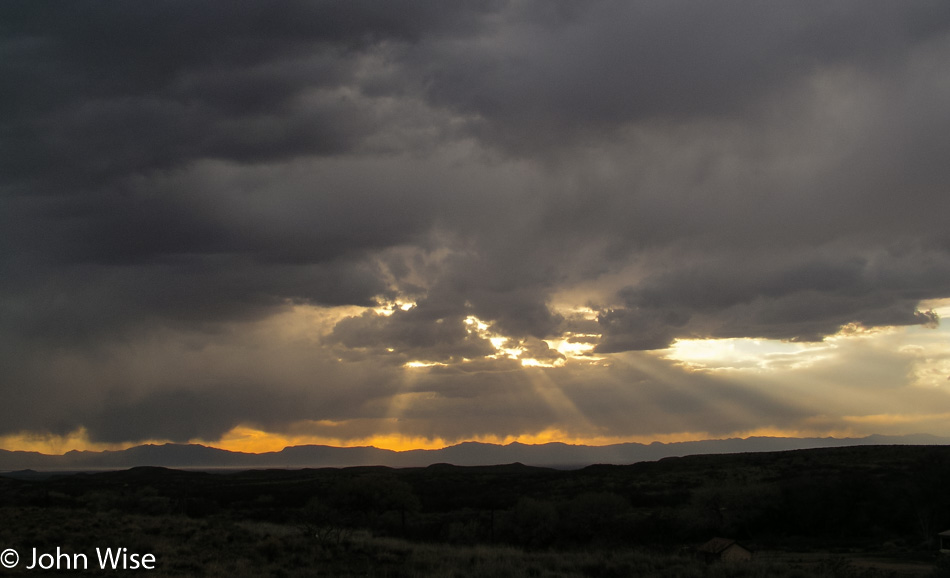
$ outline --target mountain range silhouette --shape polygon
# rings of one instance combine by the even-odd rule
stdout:
[[[190,469],[312,468],[361,466],[422,467],[442,463],[464,466],[474,466],[519,463],[528,465],[561,468],[578,468],[593,464],[625,464],[691,455],[778,451],[801,449],[866,445],[950,445],[950,438],[923,434],[899,436],[872,435],[860,438],[807,438],[757,437],[650,444],[628,443],[600,446],[572,445],[557,442],[533,445],[514,442],[506,445],[466,442],[440,449],[396,451],[367,446],[359,447],[338,447],[318,445],[291,446],[275,452],[251,453],[230,451],[196,444],[149,444],[116,451],[70,451],[59,456],[34,452],[0,450],[0,471],[14,471],[28,469],[43,471],[89,471],[151,466]]]

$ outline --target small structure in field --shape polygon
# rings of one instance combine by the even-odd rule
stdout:
[[[742,562],[751,560],[753,554],[751,550],[743,546],[734,540],[728,538],[716,537],[705,543],[697,549],[697,555],[702,559],[708,563],[719,561],[726,562]]]
[[[950,530],[939,532],[938,536],[939,546],[940,553],[945,554],[950,554]]]

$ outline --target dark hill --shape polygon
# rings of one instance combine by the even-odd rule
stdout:
[[[303,527],[367,529],[412,539],[481,542],[499,541],[530,547],[577,546],[590,543],[667,544],[699,543],[715,535],[731,536],[757,547],[810,547],[873,548],[885,543],[906,548],[928,547],[937,532],[950,528],[950,497],[945,488],[950,475],[950,446],[899,446],[887,445],[678,457],[626,465],[592,465],[578,470],[560,470],[513,463],[495,466],[457,466],[443,463],[421,468],[354,467],[346,468],[256,470],[218,474],[142,466],[122,471],[55,476],[47,479],[0,479],[4,506],[101,511],[117,510],[138,515],[179,515],[261,521]]]

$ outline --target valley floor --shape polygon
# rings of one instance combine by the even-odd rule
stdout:
[[[4,547],[13,547],[22,553],[20,566],[3,572],[8,575],[64,575],[62,570],[25,569],[30,549],[42,551],[91,552],[97,547],[124,547],[131,551],[154,553],[157,568],[143,573],[149,576],[206,576],[217,577],[300,576],[406,578],[460,578],[489,576],[501,578],[674,577],[686,578],[754,577],[803,578],[950,576],[950,564],[930,553],[818,552],[761,551],[750,562],[708,564],[696,558],[691,547],[656,549],[633,547],[531,550],[506,546],[429,543],[374,536],[365,531],[351,531],[252,521],[237,521],[216,517],[197,519],[181,516],[146,516],[113,512],[90,514],[66,508],[0,508],[0,537]],[[91,565],[82,575],[120,575],[128,572],[97,568],[95,558],[90,554]]]

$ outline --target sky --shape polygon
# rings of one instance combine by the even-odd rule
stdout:
[[[432,449],[464,441],[599,444],[775,435],[950,434],[950,334],[939,318],[950,316],[950,3],[934,1],[562,0],[201,2],[171,0],[160,2],[0,3],[0,359],[0,447],[59,453],[73,449],[114,449],[142,443],[190,442],[237,450],[268,451],[305,443]]]

